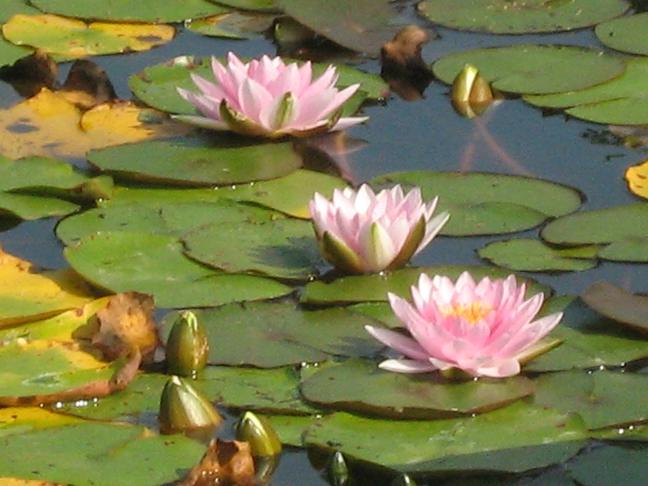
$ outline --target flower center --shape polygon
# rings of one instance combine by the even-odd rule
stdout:
[[[445,317],[458,317],[462,318],[470,324],[476,324],[489,314],[493,309],[490,305],[480,302],[474,302],[469,304],[456,304],[444,307],[441,311]]]

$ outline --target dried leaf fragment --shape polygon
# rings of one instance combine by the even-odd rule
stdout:
[[[254,463],[248,443],[236,441],[223,441],[219,439],[210,441],[209,447],[199,464],[194,467],[180,484],[180,486],[248,486],[254,485]]]

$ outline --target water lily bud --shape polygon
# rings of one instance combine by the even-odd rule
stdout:
[[[178,376],[172,376],[166,384],[161,395],[159,415],[160,432],[167,434],[187,431],[200,430],[212,431],[222,423],[222,418],[210,401],[187,382]]]
[[[203,327],[193,312],[189,311],[181,312],[173,326],[167,342],[166,348],[167,370],[170,374],[195,377],[206,365],[208,356],[209,348],[207,337]]]
[[[451,97],[453,105],[458,112],[464,116],[472,118],[484,112],[493,101],[493,93],[489,84],[480,74],[478,69],[474,65],[466,64],[459,74],[456,77],[452,86]]]
[[[417,484],[409,475],[405,474],[402,474],[398,476],[390,483],[390,486],[417,486]]]
[[[249,442],[253,456],[270,456],[277,455],[281,452],[282,448],[281,442],[271,424],[263,417],[258,416],[252,412],[246,411],[238,422],[236,433],[237,440]]]
[[[336,451],[332,457],[328,467],[328,473],[332,486],[346,486],[349,482],[349,473],[347,464],[343,455],[340,451]]]

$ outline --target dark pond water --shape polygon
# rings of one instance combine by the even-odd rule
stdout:
[[[346,156],[354,179],[358,183],[383,173],[400,170],[430,169],[452,171],[483,171],[539,177],[580,188],[586,200],[583,209],[601,208],[635,201],[624,185],[623,175],[626,168],[648,157],[645,151],[603,143],[606,127],[565,118],[562,114],[547,116],[519,100],[509,100],[491,109],[477,122],[456,115],[449,102],[446,85],[433,81],[420,101],[406,102],[393,94],[384,104],[364,108],[370,123],[350,129],[348,135],[368,142],[363,148]],[[181,55],[221,55],[231,50],[242,56],[255,56],[276,53],[275,45],[266,40],[232,41],[203,37],[182,30],[172,43],[145,53],[97,58],[96,62],[107,70],[120,98],[130,98],[126,78],[148,66]],[[438,29],[439,38],[430,42],[424,50],[424,58],[430,62],[442,54],[459,49],[519,43],[552,43],[601,47],[590,30],[544,36],[488,36]],[[62,247],[53,234],[55,220],[41,220],[35,222],[23,223],[0,232],[0,243],[7,251],[50,268],[67,266],[62,255]],[[648,265],[603,263],[595,269],[558,275],[532,274],[534,278],[550,285],[559,293],[579,293],[596,280],[604,279],[633,291],[646,291],[648,287]],[[417,265],[452,263],[477,264],[476,249],[501,237],[440,238],[413,261]],[[312,466],[303,452],[288,451],[283,456],[273,483],[278,486],[328,484]],[[0,106],[8,106],[19,99],[8,85],[0,82]],[[380,64],[373,59],[358,64],[363,70],[380,73]],[[409,7],[409,22],[423,24]],[[536,236],[537,229],[515,237]],[[70,65],[62,65],[62,77]]]

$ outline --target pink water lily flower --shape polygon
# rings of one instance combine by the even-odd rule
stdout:
[[[335,267],[350,273],[364,273],[395,269],[407,263],[411,257],[428,245],[447,221],[449,217],[447,211],[434,216],[438,197],[427,203],[423,202],[420,189],[415,187],[405,195],[400,185],[375,193],[366,183],[356,191],[350,188],[336,189],[331,201],[317,192],[310,204],[310,211],[315,231],[323,256]]]
[[[359,83],[340,90],[335,87],[338,77],[335,66],[329,66],[322,75],[314,80],[311,62],[305,62],[301,66],[296,63],[287,64],[279,57],[264,57],[244,64],[235,54],[229,52],[225,66],[212,56],[211,65],[215,83],[195,74],[190,75],[200,93],[196,93],[177,87],[180,95],[195,107],[204,116],[189,116],[179,115],[174,118],[203,128],[232,131],[246,135],[276,138],[288,135],[301,137],[329,131],[340,130],[365,121],[365,117],[340,117],[341,107],[359,88]]]
[[[563,313],[556,313],[533,321],[543,302],[543,294],[539,293],[525,300],[526,285],[517,283],[513,274],[505,279],[492,280],[486,277],[476,283],[468,272],[464,272],[455,283],[445,276],[430,278],[424,274],[420,276],[418,285],[411,288],[413,303],[390,293],[389,298],[391,306],[396,315],[405,325],[411,337],[388,329],[366,326],[367,331],[384,344],[405,355],[403,359],[391,359],[381,362],[380,367],[387,370],[406,373],[416,373],[457,368],[473,376],[506,377],[518,374],[520,370],[520,360],[534,355],[542,349],[537,343],[559,323]]]

